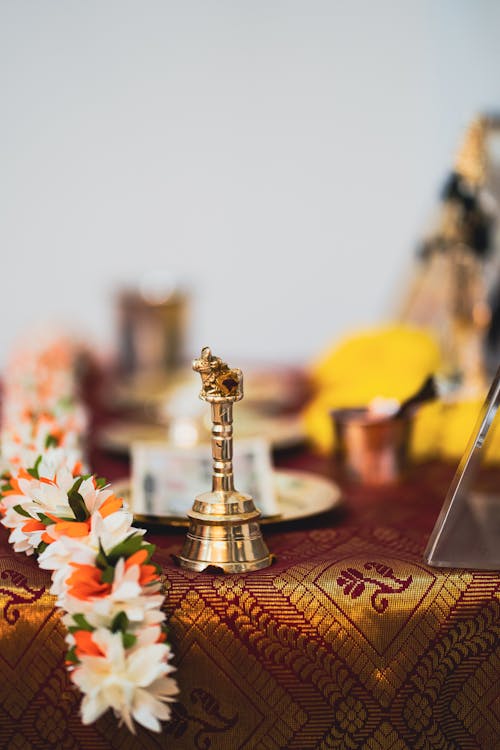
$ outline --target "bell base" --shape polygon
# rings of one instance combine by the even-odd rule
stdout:
[[[257,560],[249,561],[234,561],[220,562],[216,563],[212,562],[187,558],[180,555],[173,555],[173,558],[177,565],[184,569],[196,572],[200,572],[228,574],[243,573],[254,571],[268,567],[274,562],[275,556],[270,554],[265,557]]]
[[[190,525],[181,552],[174,559],[180,567],[197,572],[242,573],[258,570],[269,566],[274,561],[263,538],[258,521],[260,513],[255,507],[251,496],[232,490],[230,491],[214,491],[197,496],[192,509],[188,514]]]
[[[182,568],[200,572],[242,573],[257,570],[269,566],[274,560],[264,541],[258,522],[234,525],[230,523],[222,524],[202,523],[192,522],[179,555],[175,557],[176,561]]]

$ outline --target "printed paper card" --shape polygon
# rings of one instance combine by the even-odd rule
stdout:
[[[165,443],[135,442],[132,449],[132,480],[134,504],[133,510],[136,514],[155,516],[185,516],[197,495],[212,490],[212,461],[209,448],[206,444],[188,448],[172,447]],[[261,439],[239,440],[235,447],[233,465],[236,489],[253,497],[256,507],[261,511],[263,516],[271,516],[279,513],[274,487],[272,466],[269,443]]]

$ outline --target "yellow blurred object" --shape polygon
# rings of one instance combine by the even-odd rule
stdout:
[[[417,411],[414,418],[410,444],[410,454],[412,458],[417,461],[423,461],[432,459],[439,455],[442,442],[443,424],[443,411],[446,408],[441,401],[435,401],[421,406]]]
[[[325,454],[332,452],[335,445],[335,435],[330,412],[333,408],[328,398],[322,395],[319,395],[312,400],[306,408],[303,414],[304,425],[306,434],[309,440],[318,451]]]
[[[441,362],[438,345],[433,337],[424,330],[405,324],[393,324],[366,330],[346,338],[319,358],[312,368],[312,378],[317,394],[304,413],[304,420],[307,433],[316,448],[325,453],[333,450],[334,434],[330,413],[334,408],[365,407],[376,397],[393,398],[402,401],[417,391],[427,377],[438,370]]]
[[[374,398],[378,396],[403,400],[418,390],[425,378],[439,370],[441,359],[438,344],[428,331],[410,325],[393,324],[367,330],[346,338],[319,358],[312,368],[313,383],[320,390],[328,389],[335,402],[331,406],[348,407],[365,406]]]
[[[457,461],[462,457],[479,415],[483,403],[483,399],[455,402],[437,402],[423,406],[417,413],[415,418],[412,439],[410,447],[412,458],[417,461],[421,461],[433,458],[440,458],[451,461]],[[493,424],[488,435],[484,459],[486,463],[500,463],[500,431],[497,425]]]
[[[338,408],[365,407],[376,397],[394,398],[401,402],[416,392],[428,376],[440,371],[442,362],[437,342],[427,331],[412,326],[399,324],[374,328],[346,338],[319,358],[312,368],[312,377],[317,394],[304,411],[304,421],[306,432],[315,448],[324,454],[332,452],[335,442],[331,411]],[[439,401],[422,405],[415,413],[410,449],[411,458],[417,462],[439,457],[446,460],[460,460],[480,411],[483,398],[452,403]],[[493,428],[488,442],[485,458],[487,462],[500,462],[500,429]]]
[[[481,400],[465,401],[443,406],[440,429],[441,431],[439,453],[442,458],[455,460],[460,458],[465,450],[469,438],[481,409],[482,399]],[[484,457],[488,457],[489,450]]]

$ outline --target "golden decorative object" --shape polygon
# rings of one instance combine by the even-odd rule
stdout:
[[[456,157],[455,166],[455,171],[459,175],[473,188],[479,187],[483,185],[485,181],[487,161],[486,152],[486,141],[491,124],[486,116],[477,116],[471,123],[466,133],[464,140],[459,149]]]
[[[491,138],[499,129],[499,119],[489,116],[478,116],[472,121],[458,150],[451,174],[445,186],[440,207],[434,225],[422,245],[420,262],[405,301],[401,316],[403,320],[434,329],[440,342],[444,361],[443,374],[455,382],[460,381],[460,389],[455,396],[462,398],[477,397],[486,390],[488,380],[485,343],[491,323],[491,280],[496,271],[494,224],[498,217],[492,192],[492,182],[495,172],[491,154]]]
[[[119,385],[118,400],[133,403],[151,397],[152,392],[164,390],[167,383],[171,384],[175,374],[184,363],[185,359],[184,348],[189,311],[189,298],[186,292],[179,288],[166,288],[162,295],[159,291],[151,292],[146,289],[121,289],[116,296],[116,307],[118,327],[118,362],[121,379]]]
[[[212,426],[212,448],[213,468],[212,491],[198,495],[188,516],[190,524],[181,554],[175,558],[181,567],[195,571],[214,570],[226,573],[238,573],[252,571],[269,566],[273,560],[264,541],[258,521],[260,513],[255,507],[252,497],[234,490],[232,459],[233,451],[233,403],[243,398],[243,375],[240,369],[232,369],[219,358],[212,355],[210,348],[203,347],[200,358],[193,360],[193,369],[200,374],[202,381],[200,398],[211,404]]]

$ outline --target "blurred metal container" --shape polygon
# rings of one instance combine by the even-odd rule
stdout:
[[[332,416],[337,437],[337,451],[349,478],[370,485],[384,485],[394,483],[401,479],[407,466],[409,443],[412,420],[411,414],[400,416],[375,416],[366,409],[341,409],[333,411]]]
[[[136,290],[128,289],[120,291],[117,296],[117,304],[119,335],[118,363],[121,374],[127,377],[149,377],[160,378],[176,370],[185,362],[184,351],[187,327],[188,307],[188,296],[186,292],[177,288],[151,291],[147,286]]]

